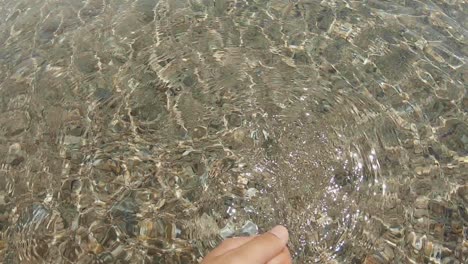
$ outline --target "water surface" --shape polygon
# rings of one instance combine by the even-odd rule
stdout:
[[[279,223],[290,228],[290,247],[296,263],[466,263],[468,256],[468,90],[468,4],[463,0],[373,0],[361,1],[339,0],[131,0],[0,0],[0,261],[4,263],[196,263],[225,237],[260,233]]]

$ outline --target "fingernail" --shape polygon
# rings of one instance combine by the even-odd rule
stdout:
[[[278,225],[269,231],[269,232],[276,236],[277,237],[283,242],[286,244],[288,241],[288,231],[284,226]]]

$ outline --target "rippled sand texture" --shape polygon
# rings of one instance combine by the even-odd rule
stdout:
[[[0,261],[4,263],[195,263],[224,237],[261,232],[281,222],[290,228],[295,263],[468,263],[468,99],[467,95],[468,5],[465,0],[396,1],[240,0],[0,0]]]

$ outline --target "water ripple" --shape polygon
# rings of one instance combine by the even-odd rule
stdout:
[[[224,237],[256,234],[280,223],[288,226],[291,235],[290,246],[296,263],[464,263],[468,257],[466,165],[468,161],[467,82],[467,44],[466,4],[463,0],[405,1],[279,1],[227,0],[205,1],[186,0],[84,1],[16,1],[0,0],[0,231],[0,263],[111,263],[115,262],[196,263]]]

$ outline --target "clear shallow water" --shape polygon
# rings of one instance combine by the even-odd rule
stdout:
[[[9,263],[195,263],[224,237],[261,232],[281,222],[291,231],[290,247],[297,263],[465,263],[468,256],[468,174],[467,69],[468,4],[464,1],[366,1],[158,0],[18,1],[2,0],[0,9],[0,262]]]

